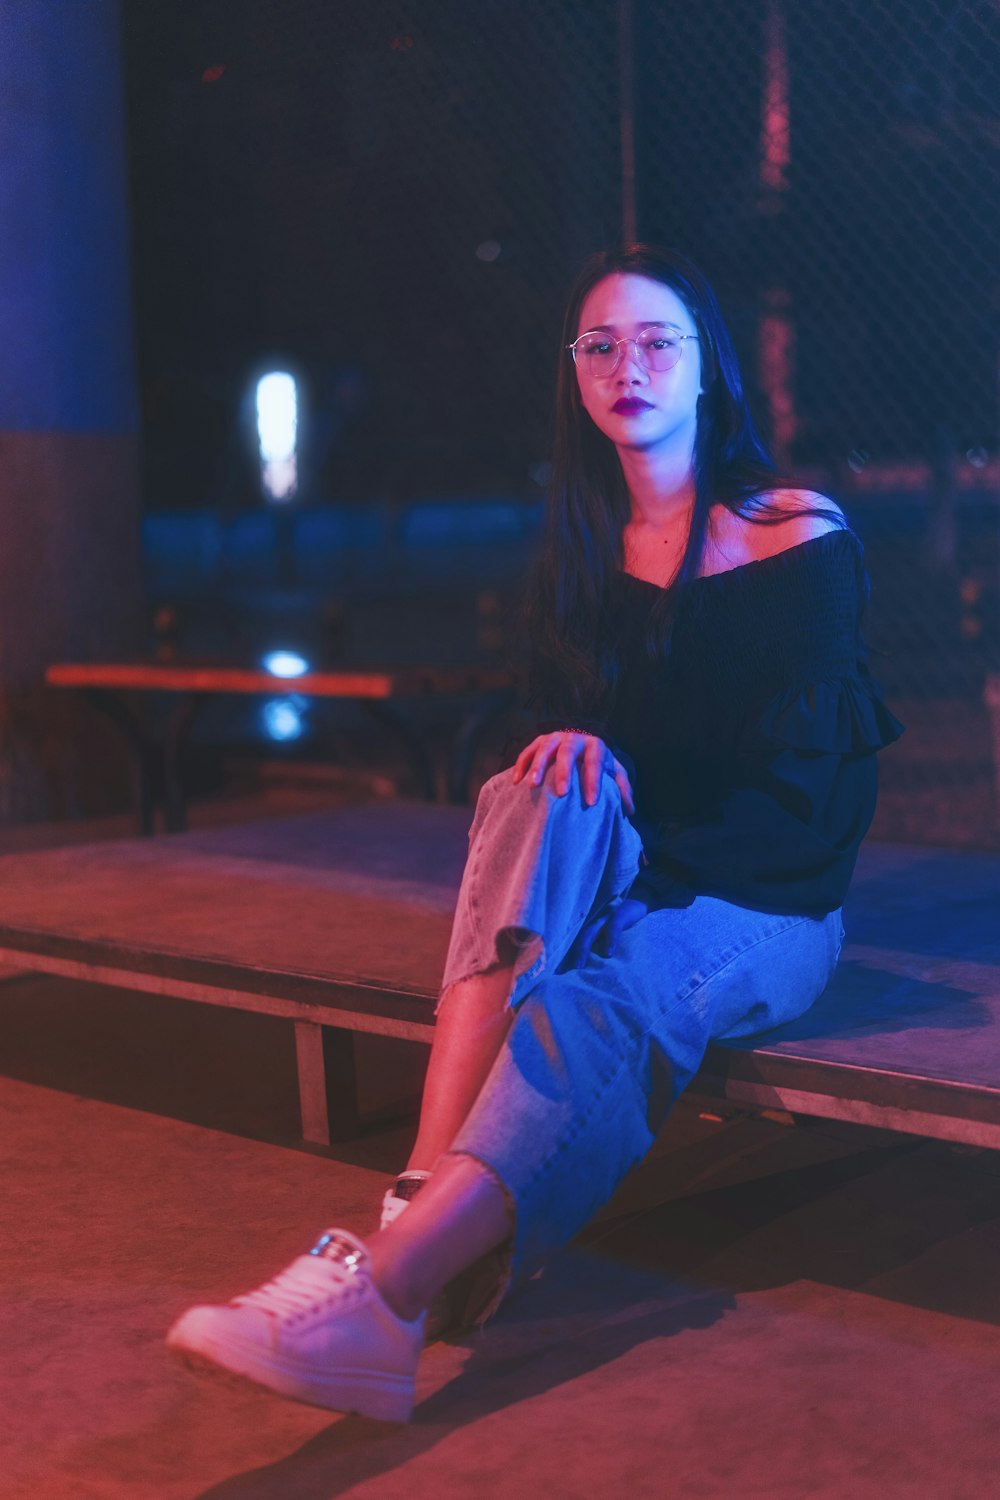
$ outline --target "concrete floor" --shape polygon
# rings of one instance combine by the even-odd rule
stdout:
[[[128,1010],[128,996],[39,977],[18,977],[1,987],[7,1026],[0,1083],[4,1196],[0,1494],[22,1500],[300,1500],[534,1496],[803,1497],[976,1497],[998,1493],[1000,1377],[1000,1156],[827,1124],[804,1128],[739,1117],[718,1124],[684,1100],[651,1155],[583,1238],[506,1306],[484,1333],[434,1346],[424,1356],[414,1423],[407,1429],[300,1407],[254,1390],[194,1376],[166,1356],[161,1335],[178,1311],[197,1299],[221,1299],[270,1275],[330,1222],[369,1231],[389,1172],[403,1160],[411,1125],[383,1126],[326,1156],[294,1147],[294,1080],[269,1023],[168,1002]]]
[[[370,1231],[388,1175],[404,1161],[413,1122],[373,1124],[358,1141],[325,1154],[298,1148],[292,1044],[284,1023],[24,974],[0,982],[0,1135],[4,1188],[0,1258],[0,1495],[25,1500],[374,1500],[635,1497],[792,1500],[978,1500],[1000,1492],[1000,1154],[831,1124],[703,1118],[695,1101],[683,1100],[651,1155],[587,1232],[503,1309],[484,1333],[433,1345],[422,1362],[414,1422],[406,1428],[299,1407],[250,1388],[194,1376],[165,1354],[162,1333],[191,1301],[223,1299],[265,1279],[332,1223]],[[423,1051],[398,1045],[368,1052],[362,1093],[376,1115],[418,1083]]]

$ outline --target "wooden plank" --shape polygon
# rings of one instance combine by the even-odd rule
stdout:
[[[104,938],[64,937],[56,933],[17,929],[0,924],[0,962],[7,952],[37,968],[50,959],[169,981],[174,980],[206,988],[237,989],[242,993],[281,994],[284,998],[305,1004],[342,1003],[345,996],[360,1013],[370,1010],[403,1019],[436,1003],[436,989],[392,984],[346,972],[318,972],[262,963],[243,963],[160,948],[135,946]]]
[[[430,1042],[432,1038],[438,949],[410,947],[430,923],[443,923],[464,855],[467,817],[406,805],[345,812],[209,835],[183,836],[152,853],[124,845],[12,857],[0,861],[9,890],[0,917],[0,962],[124,988],[287,1017],[298,1022]],[[779,1109],[1000,1149],[1000,955],[995,918],[1000,862],[993,856],[871,845],[863,851],[848,930],[862,940],[848,944],[832,984],[813,1008],[765,1041],[755,1039],[711,1048],[691,1091],[753,1108]],[[367,940],[343,909],[363,886],[363,901],[382,903],[389,872],[398,880],[390,904],[404,959],[379,979],[383,930],[366,907]],[[349,1073],[334,1086],[343,1059],[323,1034],[322,1074],[312,1056],[312,1095],[322,1077],[327,1107],[350,1097]],[[272,904],[284,894],[277,939],[263,944],[245,918],[259,900]],[[178,920],[164,925],[133,892],[170,889]],[[935,924],[926,923],[926,891],[935,891]],[[332,943],[327,912],[332,902],[341,919]],[[68,922],[80,933],[103,928],[111,935],[65,937]],[[301,954],[315,955],[316,970],[300,968]],[[355,971],[329,972],[333,964],[354,963]],[[190,952],[189,943],[207,949],[212,958]],[[416,971],[424,983],[405,982]]]
[[[340,1027],[409,1040],[431,1042],[434,1032],[432,996],[394,994],[347,981],[315,980],[273,972],[245,971],[245,986],[195,982],[177,976],[167,969],[159,973],[84,957],[67,958],[0,940],[0,963],[14,963],[32,971],[134,991]],[[290,997],[286,988],[298,990]]]
[[[446,953],[452,912],[472,815],[465,809],[436,809],[423,804],[380,804],[172,837],[144,846],[133,840],[0,857],[0,942],[18,951],[161,975],[186,982],[239,991],[277,992],[310,1004],[342,1004],[346,985],[351,1009],[373,1007],[384,1016],[392,994],[400,997],[390,1015],[405,1021],[415,1016],[414,997],[435,1000]],[[419,1005],[415,1012],[422,1020],[429,1010]]]
[[[183,692],[244,693],[302,693],[316,696],[387,697],[393,688],[390,674],[376,672],[311,673],[295,678],[280,678],[261,670],[211,666],[174,666],[138,663],[53,664],[46,670],[46,681],[51,686]]]
[[[697,1081],[698,1092],[760,1107],[778,1108],[876,1124],[882,1119],[910,1117],[938,1123],[935,1129],[916,1133],[938,1134],[946,1120],[965,1133],[941,1138],[970,1140],[981,1127],[1000,1131],[1000,1087],[967,1083],[850,1063],[840,1063],[770,1050],[766,1045],[755,1048],[744,1042],[732,1048],[715,1045],[709,1048]],[[806,1107],[810,1099],[816,1107]]]
[[[294,1025],[302,1136],[305,1141],[312,1144],[327,1146],[332,1142],[327,1104],[327,1090],[322,1027],[316,1023],[297,1020]]]
[[[759,1108],[775,1108],[967,1142],[1000,1146],[1000,1089],[817,1059],[758,1048],[715,1046],[711,1048],[691,1090],[699,1094]],[[134,955],[131,963],[118,951],[118,962],[100,963],[95,952],[104,945],[64,939],[58,946],[77,951],[75,959],[39,951],[42,944],[13,946],[8,936],[0,945],[0,962],[89,982],[289,1018],[300,1024],[391,1036],[429,1043],[434,1035],[433,996],[384,991],[352,980],[265,971],[243,971],[243,984],[217,982],[220,971],[235,980],[237,967],[162,955]],[[306,1139],[317,1140],[315,1120],[332,1105],[340,1134],[351,1133],[353,1083],[347,1058],[328,1043],[321,1060],[314,1041],[304,1066],[303,1121],[310,1131]],[[176,971],[216,973],[217,983],[195,982]],[[160,959],[160,972],[150,972],[152,958]],[[296,1030],[297,1048],[307,1033]],[[332,1061],[332,1079],[327,1083],[327,1070]]]
[[[691,1084],[689,1092],[692,1097],[714,1102],[720,1099],[755,1110],[781,1110],[789,1113],[834,1120],[901,1133],[1000,1150],[1000,1123],[926,1111],[909,1106],[901,1108],[848,1097],[798,1090],[784,1086],[756,1085],[733,1081],[720,1086],[718,1078],[699,1075]]]
[[[508,671],[497,669],[417,667],[382,670],[373,669],[330,672],[309,672],[294,678],[279,678],[263,670],[212,665],[182,665],[138,662],[108,663],[57,663],[46,669],[46,683],[54,687],[197,693],[227,693],[261,695],[301,694],[305,696],[383,700],[391,697],[488,691],[512,685],[516,678]]]

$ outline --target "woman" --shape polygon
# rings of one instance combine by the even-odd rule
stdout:
[[[535,694],[556,716],[481,792],[446,967],[417,1140],[407,1169],[384,1199],[382,1227],[366,1241],[334,1229],[269,1283],[223,1307],[192,1308],[169,1333],[172,1347],[314,1404],[406,1421],[430,1305],[470,1267],[492,1274],[483,1314],[587,1222],[646,1151],[712,1038],[745,1036],[797,1017],[820,996],[835,968],[843,937],[840,910],[876,797],[875,751],[901,733],[864,667],[858,625],[867,589],[859,544],[833,502],[778,480],[749,420],[733,349],[712,292],[698,270],[674,255],[639,246],[594,257],[581,272],[567,309],[558,390],[552,505],[530,610]]]

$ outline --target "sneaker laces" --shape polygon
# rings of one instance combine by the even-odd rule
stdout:
[[[307,1255],[300,1256],[274,1278],[256,1289],[233,1299],[233,1305],[256,1308],[272,1316],[283,1318],[298,1316],[314,1308],[333,1293],[350,1289],[356,1293],[360,1290],[357,1274],[362,1258],[355,1244],[334,1233],[325,1235]]]

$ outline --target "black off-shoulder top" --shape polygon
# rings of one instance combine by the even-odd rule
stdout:
[[[617,636],[622,673],[605,717],[579,725],[600,734],[629,771],[636,807],[634,818],[647,861],[632,891],[656,906],[687,906],[701,893],[760,910],[819,916],[839,907],[845,899],[860,845],[874,814],[878,783],[875,752],[899,738],[904,728],[885,706],[868,666],[859,626],[866,595],[862,546],[851,531],[833,530],[762,560],[675,586],[668,654],[659,665],[650,661],[645,644],[650,612],[662,589],[625,573],[619,575],[608,624]]]

